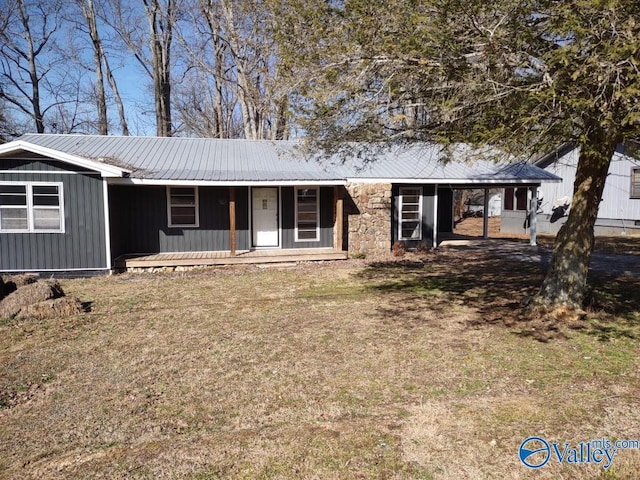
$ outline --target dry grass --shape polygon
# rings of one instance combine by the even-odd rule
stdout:
[[[35,303],[58,298],[65,295],[59,283],[53,280],[43,280],[25,284],[4,298],[0,303],[0,319],[13,318],[27,307]]]
[[[550,465],[534,476],[516,459],[520,441],[534,433],[554,441],[580,442],[604,436],[621,439],[640,436],[640,364],[638,344],[640,300],[628,299],[625,292],[638,290],[637,280],[624,278],[597,288],[593,295],[607,299],[608,312],[592,312],[581,330],[563,329],[564,335],[543,344],[527,333],[530,325],[517,319],[519,298],[532,292],[541,275],[537,267],[477,255],[462,259],[450,251],[376,264],[352,261],[284,269],[232,268],[181,274],[127,275],[63,281],[64,291],[92,304],[90,313],[57,320],[13,321],[0,326],[0,477],[5,478],[380,479],[589,478],[632,479],[640,469],[640,451],[619,451],[609,472],[596,467]]]
[[[21,309],[15,318],[20,321],[29,320],[40,320],[60,318],[82,314],[85,310],[79,299],[65,296],[51,300],[47,300],[28,305]]]

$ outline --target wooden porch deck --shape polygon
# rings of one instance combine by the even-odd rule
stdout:
[[[247,264],[301,262],[310,261],[343,260],[348,258],[348,253],[330,248],[310,248],[308,249],[285,249],[263,250],[251,250],[237,251],[235,256],[231,256],[230,252],[226,251],[176,253],[164,253],[134,256],[122,256],[117,258],[115,262],[115,269],[167,267],[181,267]]]

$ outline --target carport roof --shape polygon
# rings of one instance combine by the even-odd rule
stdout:
[[[480,151],[461,144],[449,150],[437,145],[424,143],[373,150],[365,147],[357,148],[348,155],[320,156],[304,156],[297,141],[282,141],[163,137],[137,137],[47,134],[26,134],[16,141],[0,146],[0,157],[19,150],[28,151],[99,171],[106,177],[121,177],[121,182],[158,184],[179,183],[190,184],[249,185],[269,183],[290,184],[342,184],[346,182],[425,183],[478,186],[483,185],[532,184],[561,180],[554,175],[526,162],[494,162],[495,151]]]

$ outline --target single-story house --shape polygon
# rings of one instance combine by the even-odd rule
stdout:
[[[538,188],[543,182],[560,180],[552,174],[525,162],[498,164],[488,160],[461,161],[468,147],[457,147],[444,164],[440,146],[422,144],[388,149],[377,154],[374,162],[366,162],[356,155],[351,158],[307,159],[301,154],[296,142],[210,139],[37,134],[28,134],[0,147],[0,271],[109,271],[117,267],[200,265],[251,261],[256,258],[281,260],[297,254],[310,259],[346,258],[347,254],[386,255],[397,240],[413,246],[437,247],[439,233],[453,231],[453,190],[459,188]]]
[[[620,144],[612,158],[595,226],[595,232],[600,235],[633,234],[640,234],[640,160],[637,154],[638,146],[634,144]],[[564,223],[570,210],[576,171],[580,150],[574,145],[568,143],[539,159],[535,165],[561,178],[562,182],[542,183],[537,192],[538,202],[536,228],[538,233],[556,234]],[[531,209],[531,190],[515,187],[509,187],[504,189],[501,219],[501,231],[512,233],[525,233],[529,231],[528,215]]]

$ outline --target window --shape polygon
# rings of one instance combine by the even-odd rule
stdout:
[[[528,189],[525,187],[520,187],[518,188],[505,188],[504,193],[504,200],[503,204],[504,210],[517,210],[524,211],[528,210]]]
[[[517,188],[515,192],[516,202],[516,210],[525,211],[528,209],[528,188]]]
[[[630,194],[630,198],[640,198],[640,168],[631,168],[631,181]]]
[[[296,188],[295,192],[296,198],[296,209],[295,216],[296,220],[295,231],[295,241],[319,241],[319,215],[318,188]]]
[[[11,183],[0,183],[0,232],[29,233],[64,233],[64,220],[62,194],[62,183],[11,182]]]
[[[420,187],[400,187],[399,192],[399,240],[422,240],[422,193]]]
[[[197,187],[167,187],[167,193],[168,203],[167,201],[168,223],[168,227],[199,227],[198,191]]]
[[[514,188],[505,188],[504,192],[504,210],[514,210]]]

